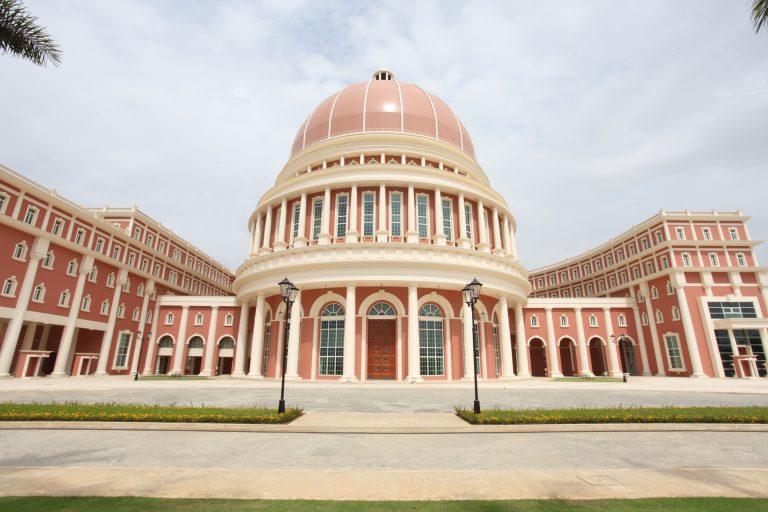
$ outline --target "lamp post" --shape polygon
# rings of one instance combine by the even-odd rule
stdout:
[[[137,363],[136,372],[134,376],[134,381],[138,381],[138,378],[140,369],[144,335],[141,330],[136,332],[139,343],[139,351]],[[147,338],[151,338],[152,332],[147,333]]]
[[[278,413],[285,413],[285,403],[284,394],[286,370],[288,350],[288,329],[291,316],[292,305],[296,298],[298,290],[296,286],[285,277],[282,281],[278,283],[280,287],[282,300],[286,306],[286,310],[283,333],[283,353],[282,366],[281,389],[280,399],[278,405]]]
[[[465,302],[471,311],[472,319],[472,335],[473,355],[474,377],[474,405],[473,409],[475,414],[479,414],[481,411],[478,393],[478,386],[477,381],[478,367],[477,365],[479,356],[478,351],[478,347],[475,341],[475,334],[474,327],[476,320],[475,309],[475,305],[479,298],[482,285],[475,277],[471,282],[466,285],[462,290],[463,297]]]

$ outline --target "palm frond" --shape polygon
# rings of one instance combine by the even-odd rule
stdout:
[[[764,24],[768,27],[768,0],[754,0],[752,8],[752,14],[755,31],[758,32]]]
[[[44,67],[49,61],[57,67],[61,61],[61,51],[45,29],[37,24],[37,18],[30,15],[20,0],[0,0],[0,53],[9,53],[31,61],[36,64]]]

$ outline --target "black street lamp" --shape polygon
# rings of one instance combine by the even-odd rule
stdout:
[[[136,332],[139,343],[139,351],[137,363],[136,372],[134,376],[134,381],[138,381],[139,374],[140,370],[141,358],[143,347],[143,343],[144,337],[142,331],[138,331]],[[146,338],[150,338],[153,332],[148,332]]]
[[[478,369],[477,362],[479,357],[477,344],[475,342],[475,328],[474,326],[476,322],[475,305],[479,298],[482,285],[475,277],[471,282],[466,285],[462,290],[463,298],[468,307],[470,308],[472,316],[472,326],[469,326],[472,330],[473,360],[474,372],[474,390],[475,394],[474,405],[474,413],[478,415],[481,411],[478,393],[478,388],[477,379]]]
[[[291,314],[292,305],[296,298],[298,291],[297,287],[285,277],[282,281],[278,283],[280,287],[282,300],[286,307],[283,337],[283,356],[282,369],[281,392],[278,408],[278,413],[285,413],[285,408],[284,391],[288,349],[288,330]]]

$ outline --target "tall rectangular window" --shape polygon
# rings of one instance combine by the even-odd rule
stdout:
[[[745,267],[747,266],[745,257],[743,253],[737,253],[736,258],[737,258],[737,262],[739,267]]]
[[[420,238],[429,238],[428,213],[428,197],[425,195],[417,195],[417,223],[418,233]]]
[[[58,236],[61,234],[63,228],[64,222],[60,219],[56,219],[53,224],[52,230],[52,234]]]
[[[684,253],[683,252],[682,257],[683,266],[690,267],[691,265],[691,261],[690,256],[688,253]]]
[[[348,208],[348,197],[345,193],[344,195],[337,195],[337,212],[336,235],[338,237],[342,237],[346,236]]]
[[[684,369],[678,341],[677,335],[673,334],[668,334],[664,336],[667,348],[668,358],[670,366],[670,369]]]
[[[312,240],[317,240],[319,236],[321,228],[322,223],[323,205],[323,199],[315,199],[313,203],[313,219],[312,236]]]
[[[685,240],[685,235],[684,231],[682,227],[677,227],[676,229],[675,227],[676,236],[678,240]]]
[[[712,240],[711,232],[710,228],[705,227],[705,228],[702,229],[702,232],[704,240]]]
[[[301,207],[299,203],[298,203],[293,206],[292,225],[292,238],[296,238],[299,233],[299,224],[301,212]]]
[[[443,229],[443,231],[448,241],[453,240],[452,219],[452,201],[448,198],[444,198],[442,201]]]
[[[390,229],[392,237],[398,237],[402,236],[402,194],[398,192],[393,192],[390,196]]]
[[[375,192],[365,192],[363,195],[363,236],[373,236],[374,230],[375,208]]]
[[[36,208],[30,206],[27,210],[24,218],[24,222],[28,224],[34,224],[38,211]]]
[[[472,206],[465,203],[464,208],[465,208],[466,228],[466,236],[470,241],[473,240],[472,233],[473,220],[472,219]]]
[[[731,241],[732,240],[739,240],[739,237],[738,232],[736,228],[729,228],[729,233]]]
[[[131,336],[129,332],[120,333],[118,345],[116,352],[115,357],[114,367],[119,368],[123,368],[127,366],[127,358],[130,342]]]

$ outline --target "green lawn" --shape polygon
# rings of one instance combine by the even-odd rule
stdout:
[[[169,422],[254,424],[287,423],[302,415],[302,408],[287,408],[285,413],[279,415],[276,409],[257,407],[225,408],[219,407],[165,406],[110,403],[83,404],[74,402],[60,403],[19,403],[8,402],[0,404],[0,421],[98,421],[121,422]]]
[[[200,512],[301,511],[324,512],[372,512],[376,511],[397,512],[453,512],[570,512],[574,511],[635,512],[663,511],[668,512],[749,512],[768,511],[768,500],[752,499],[712,498],[614,500],[567,501],[561,500],[477,501],[415,501],[369,502],[347,501],[229,500],[157,499],[146,498],[60,497],[2,497],[0,501],[0,511],[17,512],[157,512]]]
[[[462,408],[456,408],[457,415],[469,423],[474,424],[568,424],[605,423],[768,423],[768,406],[751,406],[749,407],[648,407],[626,408],[598,408],[554,409],[550,410],[540,409],[515,410],[511,409],[489,409],[477,414],[470,410]]]
[[[595,376],[597,377],[564,377],[554,378],[553,381],[578,382],[623,382],[623,378],[611,377]]]
[[[173,381],[186,380],[209,380],[209,377],[196,375],[183,375],[179,376],[159,375],[148,375],[146,376],[139,376],[138,381],[148,381],[169,380]]]

